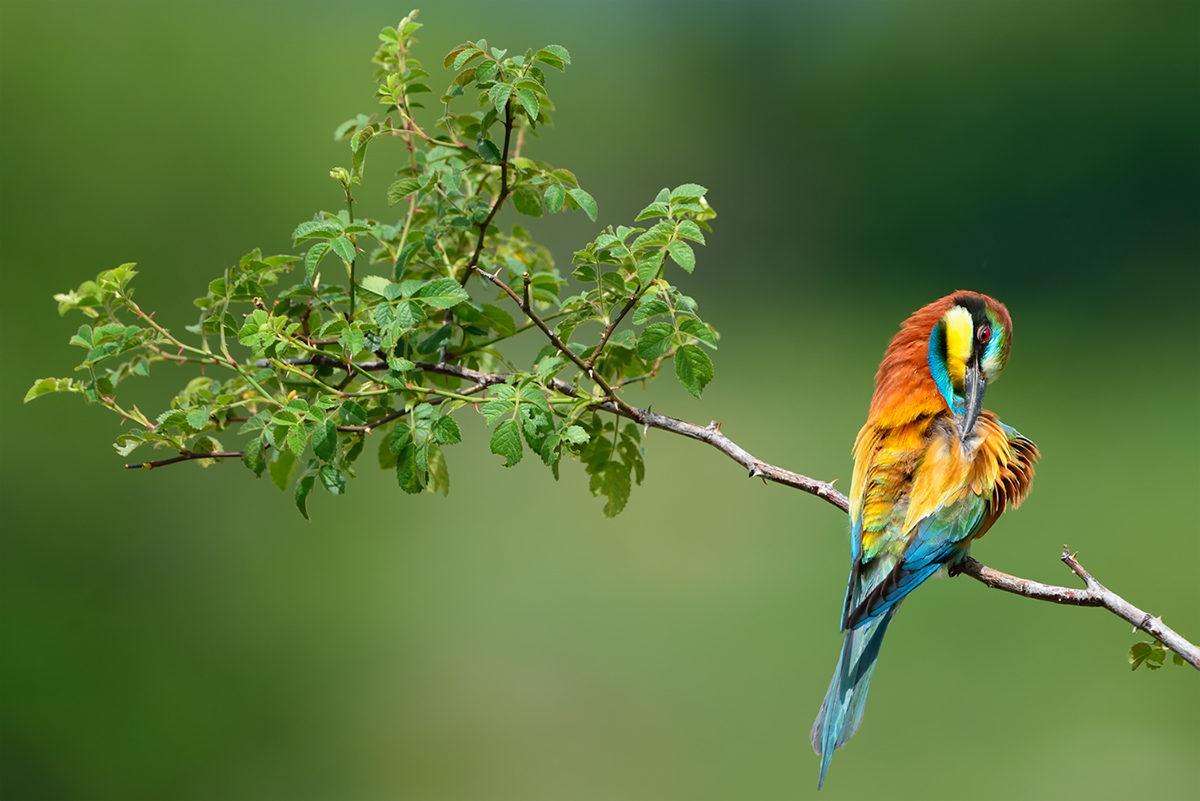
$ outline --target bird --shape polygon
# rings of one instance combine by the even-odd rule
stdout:
[[[1035,444],[982,407],[985,392],[1005,367],[1012,347],[1012,321],[1006,306],[989,296],[966,290],[949,294],[915,311],[891,340],[877,372],[868,416],[853,445],[854,468],[849,501],[851,563],[840,628],[845,637],[836,668],[809,736],[820,759],[818,790],[823,784],[834,750],[843,746],[859,728],[882,640],[903,598],[944,567],[951,571],[967,557],[971,542],[985,534],[1007,508],[1017,508],[1029,493],[1039,452]]]

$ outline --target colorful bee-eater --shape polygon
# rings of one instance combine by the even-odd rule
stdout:
[[[1038,454],[1035,444],[982,408],[985,390],[1004,368],[1012,343],[1011,317],[1003,304],[982,294],[962,290],[927,305],[911,315],[891,341],[878,370],[867,422],[858,434],[853,451],[855,462],[849,503],[852,559],[841,624],[845,639],[833,678],[811,731],[811,744],[821,757],[818,789],[822,784],[834,750],[843,746],[858,729],[882,639],[903,598],[942,567],[952,567],[966,557],[971,541],[986,533],[1006,507],[1017,507],[1029,491]]]

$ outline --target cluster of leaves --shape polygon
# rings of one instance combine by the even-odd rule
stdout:
[[[1130,648],[1127,659],[1133,671],[1144,664],[1150,670],[1156,670],[1162,667],[1165,663],[1168,651],[1161,642],[1155,640],[1151,642],[1141,641],[1136,643]],[[1183,666],[1187,663],[1181,654],[1172,652],[1172,661],[1178,666]]]
[[[223,271],[195,302],[200,316],[181,339],[133,301],[133,265],[124,265],[57,297],[60,314],[75,310],[91,318],[70,341],[86,351],[77,378],[44,378],[34,383],[25,400],[55,392],[78,393],[131,421],[115,442],[122,457],[142,446],[175,450],[177,457],[130,466],[149,468],[192,459],[203,465],[238,456],[250,471],[294,492],[297,505],[307,518],[307,499],[318,483],[333,495],[343,494],[372,433],[379,466],[394,471],[404,492],[449,491],[445,449],[463,439],[455,412],[475,408],[491,428],[490,449],[512,467],[529,448],[557,477],[563,456],[581,461],[607,516],[618,514],[645,473],[640,430],[619,394],[621,386],[654,378],[669,359],[681,384],[698,398],[712,378],[716,332],[698,316],[697,304],[670,282],[675,267],[691,274],[714,212],[696,183],[662,191],[629,226],[608,227],[573,256],[573,283],[559,272],[550,253],[520,223],[501,228],[497,217],[507,206],[529,219],[579,209],[595,222],[598,205],[572,172],[524,156],[525,142],[551,123],[546,70],[564,71],[572,60],[560,45],[511,55],[480,40],[456,46],[442,63],[454,73],[432,128],[423,128],[415,117],[432,96],[430,72],[410,54],[418,24],[413,13],[384,31],[374,59],[381,113],[359,115],[336,128],[335,140],[349,142],[350,162],[329,172],[341,189],[341,208],[320,211],[292,232],[299,254],[264,257],[257,249]],[[163,412],[152,418],[117,401],[119,384],[162,363],[195,368],[221,367],[227,377],[193,376]],[[378,140],[400,141],[409,157],[386,192],[395,217],[379,220],[355,215],[355,192],[362,182],[368,149]],[[502,346],[532,328],[549,341],[529,365],[514,364]],[[225,451],[220,439],[244,438],[239,451]]]

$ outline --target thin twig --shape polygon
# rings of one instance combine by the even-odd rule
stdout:
[[[181,451],[179,456],[168,459],[126,464],[126,469],[152,469],[186,461],[203,459],[242,458],[244,452],[218,452],[202,453],[186,451]]]
[[[1181,656],[1196,669],[1200,671],[1200,649],[1163,623],[1161,619],[1143,611],[1104,586],[1082,567],[1065,544],[1060,559],[1087,585],[1083,590],[1044,584],[1004,573],[984,565],[969,557],[952,572],[969,576],[992,588],[1034,599],[1075,606],[1102,607],[1133,625],[1137,629],[1153,637],[1169,649]]]
[[[619,324],[633,307],[644,292],[644,290],[630,297],[628,301],[617,315],[606,327],[598,344],[585,363],[585,372],[590,373],[596,361],[599,357],[612,334]]]
[[[501,173],[501,185],[495,200],[487,216],[479,225],[479,234],[475,248],[459,281],[464,288],[477,265],[482,253],[488,229],[509,194],[508,173],[508,164],[511,136],[514,125],[513,107],[511,98],[505,105],[505,134],[500,163]],[[449,360],[449,337],[446,342],[441,349],[440,358],[443,363]],[[453,310],[447,309],[443,319],[443,325],[449,325],[453,319]]]

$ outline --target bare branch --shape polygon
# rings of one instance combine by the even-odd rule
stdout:
[[[138,463],[130,463],[125,465],[126,469],[152,469],[186,461],[205,459],[243,458],[243,452],[215,452],[203,453],[187,451],[181,451],[179,456],[168,459]]]
[[[951,571],[953,575],[966,575],[992,588],[1034,599],[1066,605],[1100,607],[1106,609],[1157,640],[1200,671],[1200,649],[1163,623],[1161,619],[1148,614],[1105,587],[1086,571],[1064,545],[1062,560],[1085,584],[1084,590],[1044,584],[998,571],[969,557]],[[849,512],[849,499],[830,484],[763,462],[723,434],[719,422],[701,426],[626,404],[605,400],[592,407],[622,416],[648,428],[655,428],[705,442],[728,456],[746,469],[750,477],[758,477],[809,493],[823,499],[843,512]],[[416,369],[461,378],[475,382],[469,393],[509,380],[511,374],[481,372],[453,364],[417,362]],[[527,295],[523,299],[497,277],[480,273],[511,296],[561,351],[570,356],[582,370],[584,366],[532,311]],[[346,369],[346,363],[332,358],[313,356],[291,362],[295,364],[325,364]],[[570,397],[580,396],[575,387],[560,379],[550,379],[548,388]],[[353,363],[353,368],[364,371],[386,369],[386,362]],[[397,413],[362,427],[339,427],[339,430],[369,430],[403,413]],[[201,456],[164,460],[164,464]],[[616,393],[609,387],[605,387],[611,399]]]
[[[1144,612],[1104,586],[1082,567],[1065,545],[1060,559],[1087,585],[1083,590],[1044,584],[1004,573],[986,566],[969,557],[953,572],[967,575],[990,587],[1029,598],[1067,605],[1101,607],[1106,609],[1162,643],[1167,648],[1181,656],[1196,669],[1200,671],[1200,649],[1163,623],[1161,619]]]

